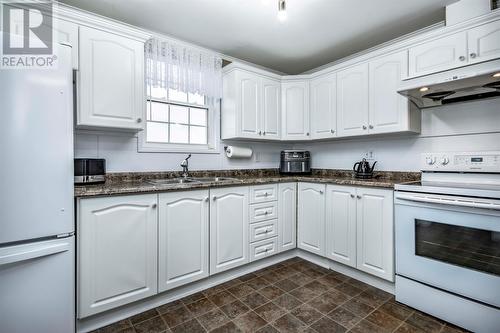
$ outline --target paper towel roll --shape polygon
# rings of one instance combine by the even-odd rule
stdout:
[[[234,146],[228,146],[225,151],[226,152],[226,156],[231,159],[234,158],[249,158],[252,156],[253,152],[251,148],[242,147]]]

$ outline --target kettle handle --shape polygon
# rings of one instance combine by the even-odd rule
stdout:
[[[372,166],[371,168],[371,172],[374,172],[375,164],[376,166],[377,161],[375,161]]]
[[[362,162],[356,162],[353,167],[353,171],[356,172],[357,172],[356,167],[356,166],[360,164]]]

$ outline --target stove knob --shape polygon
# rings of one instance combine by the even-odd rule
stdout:
[[[441,164],[444,165],[450,164],[449,163],[449,158],[445,157],[444,156],[441,160]]]
[[[426,163],[429,165],[434,165],[436,161],[436,158],[431,156],[427,156],[429,157],[426,157]]]

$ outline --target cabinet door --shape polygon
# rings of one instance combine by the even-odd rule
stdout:
[[[500,58],[500,20],[474,28],[468,31],[468,38],[469,60],[470,63],[474,63]]]
[[[326,190],[326,256],[331,259],[356,268],[356,188],[344,186],[327,185]]]
[[[279,192],[278,203],[278,251],[284,251],[296,248],[296,211],[297,213],[296,198],[296,183],[284,183],[279,185],[278,192]]]
[[[409,110],[408,99],[397,93],[398,88],[401,83],[403,78],[407,76],[407,51],[402,51],[373,61],[369,63],[369,133],[385,133],[401,131],[407,129],[409,122]]]
[[[366,134],[368,127],[368,64],[366,63],[342,71],[337,74],[337,98],[338,104],[337,108],[338,122],[338,136],[349,136]]]
[[[311,138],[314,139],[330,138],[336,136],[336,107],[337,109],[336,100],[336,74],[330,74],[330,75],[312,80],[310,85],[311,95]]]
[[[305,140],[310,139],[309,126],[309,84],[305,81],[300,81],[296,82],[286,82],[282,84],[282,140]]]
[[[210,213],[210,274],[221,272],[244,264],[249,262],[248,249],[249,242],[248,231],[249,226],[248,219],[248,195],[249,191],[248,187],[237,187],[233,188],[227,188],[215,189],[210,191],[211,200]]]
[[[262,121],[261,120],[262,137],[268,139],[280,139],[281,113],[281,89],[280,82],[278,81],[265,78],[262,78],[262,111],[261,115]]]
[[[70,44],[72,47],[72,63],[73,69],[78,70],[78,65],[79,61],[78,60],[79,52],[78,25],[74,23],[62,20],[57,20],[55,27],[55,31],[59,42],[64,42]]]
[[[325,239],[325,185],[306,183],[298,183],[298,248],[323,256],[325,255],[325,249],[324,245]]]
[[[143,112],[145,105],[144,70],[144,43],[138,41],[95,29],[80,26],[80,68],[78,86],[79,107],[77,114],[77,125],[81,127],[103,127],[139,130],[143,128]]]
[[[357,188],[357,268],[361,270],[387,280],[394,281],[394,269],[393,218],[393,191],[369,188]]]
[[[240,136],[246,138],[259,138],[260,122],[259,114],[261,107],[260,86],[261,88],[261,78],[254,74],[243,71],[238,71],[236,74],[236,83],[238,86],[238,96],[237,103],[239,104]]]
[[[409,77],[414,77],[442,71],[466,65],[467,63],[467,39],[466,32],[462,32],[448,36],[432,41],[413,47],[409,49]]]
[[[83,199],[79,200],[78,227],[78,317],[82,318],[148,297],[157,293],[157,213],[156,209],[157,195],[118,196]]]
[[[207,189],[202,191],[177,192],[163,193],[159,195],[159,227],[158,288],[160,292],[174,288],[207,277],[209,273],[208,261],[209,251],[209,193]]]

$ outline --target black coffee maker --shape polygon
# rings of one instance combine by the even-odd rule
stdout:
[[[371,167],[370,164],[364,157],[362,161],[356,162],[353,167],[355,178],[365,179],[369,179],[373,177],[373,173],[375,165],[377,162],[375,161]]]

